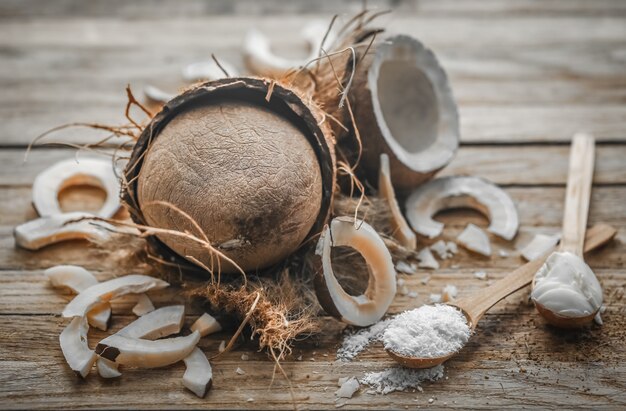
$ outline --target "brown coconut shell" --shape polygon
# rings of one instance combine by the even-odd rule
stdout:
[[[127,186],[123,194],[123,199],[127,205],[132,219],[138,224],[150,225],[141,204],[139,177],[149,149],[158,139],[160,134],[171,121],[198,106],[216,104],[225,101],[240,101],[244,105],[253,105],[287,120],[306,138],[314,152],[319,165],[321,177],[321,195],[319,211],[311,227],[303,241],[298,244],[285,244],[292,250],[296,250],[312,236],[321,231],[331,214],[333,193],[335,189],[336,167],[332,132],[319,110],[313,103],[304,101],[300,96],[298,91],[290,88],[285,85],[267,80],[251,78],[230,78],[204,83],[184,92],[167,103],[145,128],[135,145],[128,165],[125,170],[125,178]],[[197,266],[183,258],[156,236],[148,237],[149,252],[165,262],[174,264],[190,271],[200,271]],[[250,240],[260,242],[272,230],[266,229],[265,233],[259,231],[252,223],[248,228],[256,235]],[[221,271],[226,273],[236,271],[232,265],[221,263]],[[268,268],[268,264],[260,264],[249,270],[258,272]],[[262,222],[266,228],[275,224],[268,220]],[[220,249],[218,244],[217,249],[230,257],[228,249]],[[269,265],[277,262],[272,260]]]

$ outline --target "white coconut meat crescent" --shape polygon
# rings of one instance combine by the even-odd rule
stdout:
[[[137,339],[124,336],[118,334],[114,334],[102,340],[96,347],[96,354],[108,360],[120,365],[125,365],[130,367],[147,368],[154,368],[166,366],[182,360],[190,354],[197,344],[200,338],[199,332],[194,332],[186,337],[178,337],[156,340]]]
[[[501,188],[481,178],[465,176],[453,176],[434,179],[413,191],[406,201],[406,216],[412,228],[418,233],[430,238],[434,238],[441,234],[444,224],[433,219],[434,215],[443,210],[457,208],[471,208],[483,213],[490,221],[488,231],[506,240],[511,240],[516,235],[519,225],[517,211],[511,198]]]
[[[64,356],[70,368],[83,378],[88,374],[97,358],[95,352],[89,349],[87,340],[88,324],[84,317],[75,317],[65,329],[61,333],[59,339],[61,348]]]
[[[139,318],[117,332],[117,334],[128,338],[154,340],[174,334],[179,333],[182,327],[184,320],[184,314],[185,310],[183,305],[174,305],[157,309]]]
[[[59,193],[65,188],[76,185],[88,185],[102,188],[106,192],[107,197],[101,209],[95,215],[104,218],[110,218],[116,213],[120,206],[120,198],[121,184],[114,172],[113,166],[110,160],[95,158],[81,158],[80,160],[72,159],[60,161],[42,172],[35,178],[33,185],[33,204],[36,210],[41,217],[51,216],[63,213],[58,198]]]
[[[184,359],[186,370],[183,376],[183,385],[199,397],[203,398],[212,385],[212,368],[208,360],[202,350],[197,347]]]
[[[79,316],[83,316],[98,303],[107,302],[117,297],[132,293],[143,293],[153,289],[162,289],[170,285],[166,281],[148,276],[135,274],[121,277],[99,283],[88,288],[77,295],[65,308],[62,314],[66,318]]]
[[[396,293],[396,272],[389,252],[382,239],[376,231],[367,223],[347,217],[339,217],[332,220],[322,233],[316,249],[316,254],[321,255],[322,270],[316,278],[316,290],[320,303],[326,311],[347,323],[359,326],[368,326],[380,320],[387,311]],[[363,294],[358,296],[349,295],[338,282],[333,271],[331,257],[331,247],[348,246],[353,248],[362,255],[367,264],[370,276],[367,288]]]

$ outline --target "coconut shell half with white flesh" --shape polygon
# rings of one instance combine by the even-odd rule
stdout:
[[[320,110],[311,102],[305,102],[296,91],[282,84],[261,79],[245,78],[228,78],[205,83],[185,92],[168,102],[145,129],[135,146],[125,173],[128,186],[123,195],[134,221],[141,224],[182,232],[187,231],[202,239],[205,234],[210,244],[247,272],[260,271],[282,261],[296,251],[306,239],[320,231],[328,219],[335,182],[335,160],[332,133]],[[201,244],[173,235],[159,234],[150,240],[153,248],[164,259],[182,263],[185,268],[192,268],[196,260],[213,270],[232,274],[238,270],[226,260],[217,261]]]

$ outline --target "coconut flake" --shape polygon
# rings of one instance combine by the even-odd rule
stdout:
[[[183,376],[183,385],[199,397],[204,398],[212,384],[212,368],[205,354],[196,346],[188,356],[183,359],[186,367],[186,370]]]
[[[440,259],[445,260],[453,256],[453,254],[449,248],[448,243],[444,242],[443,240],[439,240],[430,246],[430,249],[436,253],[439,257]]]
[[[87,342],[88,324],[85,317],[75,317],[65,329],[61,333],[59,339],[62,352],[70,368],[84,379],[90,371],[97,357],[94,351],[90,350]]]
[[[442,295],[440,294],[436,294],[432,293],[429,295],[429,299],[431,303],[438,303],[442,302]]]
[[[358,354],[368,347],[371,343],[382,340],[383,333],[390,321],[390,319],[386,319],[378,322],[369,327],[364,328],[346,336],[337,352],[337,359],[344,362],[353,360]]]
[[[109,379],[112,378],[116,378],[122,375],[119,371],[116,364],[102,357],[98,357],[96,364],[99,375],[103,378]]]
[[[342,382],[341,383],[342,379],[340,379],[340,388],[335,392],[335,396],[339,398],[352,398],[355,392],[359,390],[360,386],[359,381],[354,377],[349,377]]]
[[[479,279],[482,280],[486,280],[487,278],[487,273],[484,271],[477,271],[475,272],[474,273],[474,277]]]
[[[385,395],[397,391],[404,391],[411,388],[420,390],[422,383],[426,381],[436,381],[442,378],[444,374],[444,369],[443,365],[439,365],[432,368],[424,369],[414,369],[399,367],[390,368],[380,372],[370,372],[361,378],[361,382],[370,386],[376,393]]]
[[[399,272],[405,273],[403,274],[413,275],[417,273],[416,267],[412,264],[408,264],[408,263],[404,261],[400,261],[396,264],[395,269]]]
[[[443,288],[442,295],[442,301],[444,302],[448,302],[453,301],[456,297],[458,293],[457,287],[453,285],[448,284]]]
[[[432,253],[427,246],[418,252],[417,259],[418,257],[419,261],[418,267],[422,268],[435,269],[439,269],[439,264],[434,257]]]
[[[218,332],[222,330],[221,324],[213,317],[207,313],[205,313],[197,319],[191,326],[190,329],[193,331],[199,331],[200,335],[204,337],[210,334]]]
[[[487,234],[474,224],[470,223],[460,235],[457,238],[458,243],[469,250],[485,256],[491,256],[491,246]]]
[[[185,309],[183,305],[174,305],[160,308],[148,313],[132,322],[117,332],[117,334],[128,338],[154,340],[174,334],[180,333],[184,320],[184,315]]]
[[[560,234],[550,235],[538,234],[533,237],[533,239],[522,248],[520,250],[521,255],[528,261],[534,260],[548,253],[551,249],[557,245],[560,239]]]
[[[137,301],[136,305],[132,308],[132,312],[137,316],[142,316],[146,314],[155,310],[155,308],[152,302],[149,297],[145,294],[140,294]]]

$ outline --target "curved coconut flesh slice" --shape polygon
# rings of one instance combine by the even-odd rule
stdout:
[[[461,176],[453,176],[434,179],[418,188],[406,199],[406,214],[411,227],[418,233],[430,238],[433,238],[441,234],[444,224],[434,220],[433,216],[440,211],[447,209],[460,208],[469,208],[477,210],[489,218],[490,222],[488,231],[506,240],[511,240],[516,234],[519,226],[517,212],[513,202],[506,192],[497,186],[481,178]]]
[[[321,44],[328,29],[328,23],[317,21],[308,24],[301,30],[301,35],[306,41],[309,47],[310,51],[309,55],[303,59],[294,59],[284,58],[277,55],[272,51],[271,42],[263,33],[255,29],[249,31],[246,36],[244,44],[244,54],[247,63],[251,71],[257,75],[278,78],[284,75],[291,70],[303,66],[312,60],[318,57]],[[328,34],[325,44],[331,44],[335,38],[332,32]]]
[[[155,310],[155,308],[152,302],[149,297],[145,294],[140,294],[136,305],[132,308],[132,312],[139,317],[140,317]]]
[[[198,331],[202,337],[206,336],[210,334],[218,332],[222,330],[221,324],[212,316],[207,313],[205,313],[197,319],[190,327],[191,331]]]
[[[383,153],[380,157],[380,169],[378,185],[380,196],[386,199],[390,209],[392,219],[393,235],[403,246],[412,250],[416,249],[416,236],[406,221],[401,211],[396,198],[394,189],[391,180],[388,155]]]
[[[161,89],[151,85],[144,86],[144,95],[150,100],[156,103],[166,104],[166,103],[176,96],[176,94],[167,92]]]
[[[116,378],[122,375],[121,372],[118,371],[117,364],[106,359],[101,357],[97,358],[96,365],[99,375],[103,378]]]
[[[83,378],[89,373],[97,357],[94,351],[90,350],[87,343],[88,323],[84,317],[75,317],[65,329],[61,333],[59,339],[61,348],[64,356],[70,368]]]
[[[183,359],[186,367],[186,370],[183,376],[183,385],[199,397],[203,398],[211,387],[212,383],[212,369],[208,360],[202,350],[197,347],[188,356]]]
[[[231,64],[219,58],[219,62],[223,69],[223,71],[214,60],[211,60],[193,63],[188,65],[182,69],[182,76],[184,80],[189,82],[206,81],[212,81],[227,77],[234,77],[239,76],[238,70]],[[224,69],[228,74],[228,76],[224,72]]]
[[[117,334],[128,338],[154,340],[174,334],[179,333],[183,325],[185,309],[183,305],[176,305],[159,308],[143,316],[132,322],[117,332]]]
[[[491,246],[487,234],[474,224],[471,223],[466,226],[465,230],[457,237],[458,243],[469,250],[485,256],[491,256]]]
[[[103,222],[95,222],[88,220],[84,220],[72,223],[68,222],[87,217],[93,217],[92,214],[81,212],[72,212],[46,217],[38,218],[22,224],[14,228],[14,237],[17,245],[23,248],[34,251],[50,245],[65,241],[74,240],[105,241],[110,238],[110,233],[116,229],[111,225]]]
[[[92,273],[80,266],[66,265],[59,265],[45,270],[44,274],[48,279],[52,286],[56,288],[68,288],[77,294],[93,285],[98,284],[98,280],[94,277]],[[111,308],[109,303],[102,303],[96,305],[87,313],[87,317],[89,324],[103,331],[107,330],[111,314]]]
[[[528,261],[534,260],[542,256],[556,246],[560,240],[561,235],[560,234],[550,235],[538,234],[533,237],[533,239],[520,250],[521,255]]]
[[[178,362],[188,356],[195,347],[200,338],[199,332],[194,332],[186,337],[178,337],[156,340],[137,339],[124,336],[118,334],[114,334],[102,340],[96,347],[96,354],[117,364],[141,368],[154,368],[166,366]]]
[[[376,231],[367,223],[347,217],[339,217],[332,220],[330,224],[322,233],[315,252],[322,257],[322,271],[316,278],[316,291],[321,305],[326,311],[347,323],[359,326],[368,326],[380,320],[387,311],[396,293],[396,272],[389,252],[383,241]],[[348,246],[353,248],[363,256],[368,266],[370,277],[367,288],[363,294],[358,296],[349,295],[338,282],[333,271],[331,259],[331,247]]]
[[[101,209],[95,215],[104,218],[110,218],[115,214],[121,205],[120,198],[121,185],[115,174],[111,161],[97,158],[81,158],[78,162],[74,159],[60,161],[42,172],[35,178],[33,185],[33,204],[40,217],[52,216],[63,213],[58,198],[59,193],[65,188],[76,185],[87,185],[101,187],[106,192],[107,197]]]
[[[405,191],[416,187],[450,162],[458,148],[460,136],[457,108],[446,74],[433,53],[416,39],[402,34],[385,39],[376,46],[375,54],[367,59],[362,68],[365,72],[358,75],[364,79],[356,78],[354,83],[355,115],[365,148],[363,165],[373,176],[378,165],[378,154],[383,153],[389,154],[392,182],[398,191]]]
[[[79,293],[65,308],[62,314],[66,318],[70,317],[83,316],[98,303],[107,302],[115,298],[128,294],[133,293],[137,294],[146,292],[153,289],[158,290],[169,286],[169,283],[153,277],[135,274],[117,278],[94,285]]]

